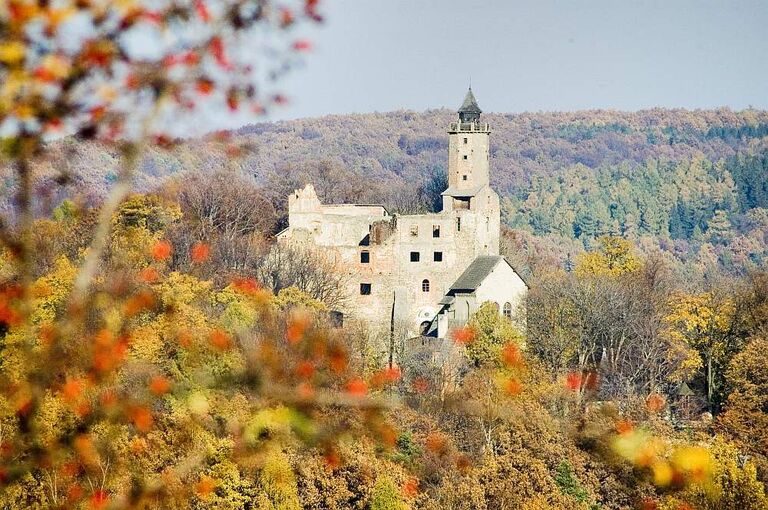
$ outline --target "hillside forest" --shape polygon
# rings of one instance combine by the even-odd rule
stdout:
[[[492,126],[491,147],[492,184],[502,197],[502,220],[513,232],[518,248],[517,263],[529,274],[535,271],[536,260],[572,269],[576,256],[602,235],[631,238],[644,254],[659,250],[681,266],[688,280],[711,274],[715,269],[735,275],[764,264],[768,200],[768,155],[764,141],[768,133],[768,115],[761,111],[694,111],[657,109],[632,113],[609,111],[483,115]],[[285,226],[288,193],[312,181],[325,202],[383,203],[392,212],[404,213],[438,209],[447,159],[446,127],[455,114],[445,109],[420,113],[408,111],[327,117],[247,126],[236,131],[183,142],[169,149],[151,149],[141,162],[135,184],[138,191],[153,191],[171,180],[227,168],[249,177],[269,205],[261,205],[275,232]],[[120,154],[97,144],[68,139],[57,142],[48,176],[40,185],[48,196],[49,209],[66,196],[77,195],[87,207],[101,201],[118,174]],[[61,171],[72,179],[63,190],[50,182]],[[9,175],[4,182],[6,192],[14,185]],[[10,209],[9,193],[3,193],[5,209]],[[232,150],[242,156],[231,162]]]

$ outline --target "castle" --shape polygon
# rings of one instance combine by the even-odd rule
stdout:
[[[486,300],[496,303],[500,313],[510,316],[522,302],[527,286],[505,258],[499,255],[500,221],[499,196],[490,186],[489,125],[480,120],[481,111],[470,87],[458,112],[458,119],[449,125],[448,187],[442,194],[442,211],[435,213],[411,215],[392,215],[381,205],[347,204],[322,204],[311,184],[289,195],[289,226],[277,235],[279,243],[305,243],[333,254],[340,268],[348,276],[346,309],[339,311],[374,323],[389,325],[397,321],[413,333],[445,336],[451,327],[465,323],[473,312]]]

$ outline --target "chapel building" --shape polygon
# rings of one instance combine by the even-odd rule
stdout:
[[[510,316],[522,302],[528,287],[514,269],[499,253],[500,223],[499,197],[490,185],[489,125],[481,121],[481,111],[470,87],[458,112],[458,118],[449,125],[448,187],[442,194],[442,211],[434,213],[411,215],[392,215],[381,205],[349,204],[322,204],[311,184],[289,195],[288,227],[278,234],[278,242],[306,244],[333,254],[340,270],[347,273],[346,305],[343,314],[387,326],[395,322],[418,335],[427,333],[443,337],[454,326],[463,324],[482,302],[491,301],[497,304],[500,312]]]

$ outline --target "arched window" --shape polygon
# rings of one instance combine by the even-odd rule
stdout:
[[[506,302],[503,307],[503,315],[507,318],[511,319],[512,315],[512,307],[511,303],[507,302]]]
[[[430,283],[428,279],[424,279],[422,282],[422,291],[425,292],[429,292],[430,290]]]

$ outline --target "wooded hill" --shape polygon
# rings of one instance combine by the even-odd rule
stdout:
[[[503,223],[519,231],[515,242],[528,250],[545,251],[559,263],[569,265],[575,254],[601,235],[610,234],[636,238],[643,251],[661,249],[681,261],[739,271],[763,263],[768,253],[768,112],[755,110],[673,110],[655,109],[637,112],[593,111],[562,113],[486,114],[483,118],[492,125],[491,149],[492,183],[502,197]],[[447,162],[447,126],[455,114],[445,108],[422,113],[407,111],[326,117],[250,125],[228,134],[224,143],[219,136],[183,141],[166,152],[152,151],[143,162],[137,185],[139,191],[154,189],[170,176],[235,166],[252,176],[276,210],[279,229],[287,192],[312,180],[324,201],[381,202],[397,213],[434,208]],[[117,174],[117,156],[95,146],[68,139],[59,141],[62,163],[53,167],[76,169],[80,180],[72,186],[96,202]],[[247,147],[242,157],[232,160],[232,146]]]

